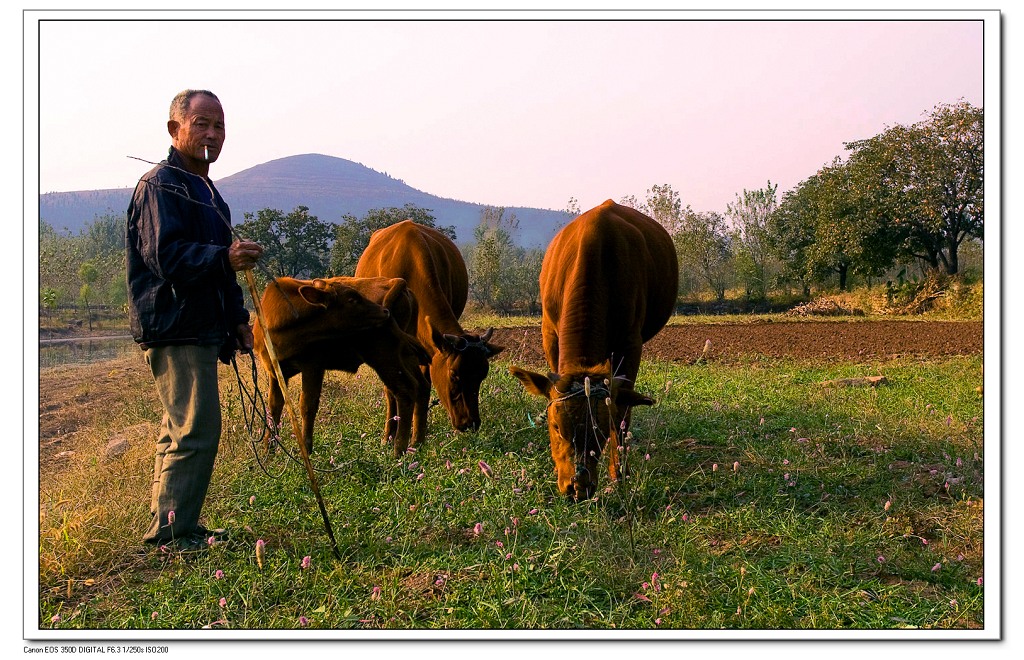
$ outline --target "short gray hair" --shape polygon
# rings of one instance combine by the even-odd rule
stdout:
[[[208,90],[196,89],[187,89],[178,93],[173,99],[170,106],[169,117],[172,120],[181,120],[185,117],[190,106],[191,99],[197,95],[205,95],[220,103],[219,98],[212,92]]]

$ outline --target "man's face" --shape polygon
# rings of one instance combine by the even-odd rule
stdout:
[[[189,108],[184,117],[169,121],[168,128],[174,148],[187,158],[207,163],[216,161],[221,151],[225,138],[225,125],[223,109],[218,101],[204,94],[197,94],[191,98]]]

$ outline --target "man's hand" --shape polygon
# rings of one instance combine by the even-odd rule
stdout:
[[[254,336],[251,327],[247,324],[238,324],[236,331],[236,336],[239,350],[246,352],[251,351],[254,346]]]
[[[261,245],[254,242],[237,240],[228,248],[228,257],[231,268],[237,272],[254,268],[257,261],[264,251]]]

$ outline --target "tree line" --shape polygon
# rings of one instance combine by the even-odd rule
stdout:
[[[962,102],[936,106],[921,122],[894,126],[871,138],[845,143],[846,158],[838,156],[779,197],[777,184],[740,192],[723,211],[698,211],[685,204],[670,184],[652,185],[642,199],[629,195],[618,200],[658,220],[672,236],[679,256],[681,296],[724,301],[728,294],[759,302],[780,291],[810,296],[813,288],[846,290],[854,277],[870,283],[884,277],[904,279],[914,267],[923,275],[960,273],[962,252],[978,256],[984,236],[983,110]],[[430,209],[409,205],[371,210],[360,218],[345,213],[337,223],[319,220],[302,205],[287,213],[269,208],[245,215],[236,232],[263,245],[266,250],[256,277],[262,288],[271,276],[307,278],[351,275],[373,231],[407,219],[438,229],[455,240],[455,228],[438,224]],[[39,272],[41,314],[69,304],[123,307],[127,300],[124,270],[124,215],[112,214],[98,217],[77,235],[60,234],[40,219]],[[519,222],[514,213],[502,207],[485,207],[470,242],[460,245],[470,274],[470,304],[502,314],[537,315],[540,311],[538,279],[544,250],[516,245]],[[566,222],[583,212],[575,198],[568,199]]]
[[[346,213],[338,223],[326,222],[309,213],[308,207],[300,206],[287,213],[271,208],[244,214],[244,221],[234,226],[236,234],[259,243],[266,249],[253,275],[261,291],[271,278],[286,276],[307,279],[318,277],[351,276],[374,231],[408,219],[436,229],[456,241],[455,227],[439,225],[431,210],[408,204],[402,207],[372,209],[360,218]],[[98,306],[124,308],[127,302],[124,242],[126,215],[110,213],[96,218],[78,235],[57,233],[46,221],[40,221],[39,270],[40,310],[43,318],[66,306],[79,306],[87,313]],[[538,274],[544,251],[520,247],[515,241],[519,223],[515,213],[499,207],[484,207],[472,242],[460,246],[470,273],[470,299],[475,306],[502,314],[540,314]]]

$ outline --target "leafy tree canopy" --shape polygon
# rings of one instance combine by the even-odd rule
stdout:
[[[331,274],[337,276],[353,276],[359,259],[369,244],[371,235],[378,230],[408,220],[439,230],[454,241],[456,237],[455,226],[438,226],[431,210],[407,204],[402,207],[394,207],[370,210],[363,218],[357,218],[351,214],[345,214],[340,224],[334,227],[334,242],[331,248],[329,265]]]

